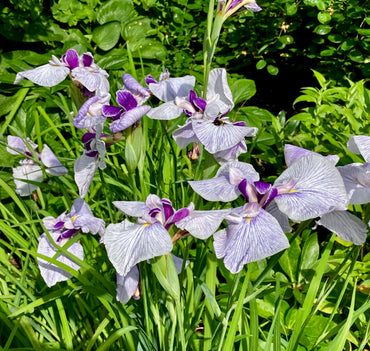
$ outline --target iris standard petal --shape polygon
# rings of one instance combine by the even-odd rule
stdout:
[[[217,104],[219,110],[219,114],[223,114],[232,109],[234,105],[231,91],[228,85],[227,78],[227,74],[225,69],[221,68],[217,68],[210,71],[207,89],[206,97],[207,101],[211,101]]]
[[[19,155],[20,153],[24,153],[28,152],[29,153],[30,151],[26,145],[22,138],[16,136],[8,135],[7,138],[7,142],[8,146],[6,150],[11,154],[15,155]],[[37,149],[37,144],[28,139],[27,140],[28,142],[31,147],[35,150]],[[15,151],[18,150],[19,152]]]
[[[110,224],[107,228],[104,237],[104,241],[107,251],[108,257],[119,274],[125,275],[130,271],[132,267],[138,263],[152,258],[170,253],[173,247],[170,235],[160,223],[148,224],[135,224],[126,220],[117,224]]]
[[[138,121],[146,114],[150,111],[151,107],[147,105],[142,105],[144,106],[139,106],[122,114],[120,118],[109,124],[109,127],[112,133],[116,133],[124,130]]]
[[[150,209],[148,207],[145,202],[135,201],[114,201],[113,203],[117,208],[120,211],[124,214],[129,216],[138,218],[149,212]]]
[[[183,108],[178,106],[173,102],[175,101],[170,101],[162,104],[157,107],[153,108],[147,113],[148,117],[152,119],[163,120],[171,120],[176,118],[180,116],[183,112]]]
[[[68,172],[67,168],[64,167],[60,162],[52,151],[48,146],[48,145],[44,144],[44,146],[40,156],[41,158],[41,162],[47,167],[46,172],[52,175],[57,176],[66,175]]]
[[[298,160],[299,158],[312,154],[321,155],[319,154],[314,152],[303,148],[288,144],[287,143],[284,147],[284,152],[285,162],[288,167]],[[332,161],[335,166],[339,160],[339,156],[337,155],[327,155],[326,158]]]
[[[84,154],[75,160],[74,169],[75,174],[74,177],[77,186],[79,190],[79,194],[81,198],[85,197],[87,193],[92,180],[98,168],[99,164],[98,157],[90,157]]]
[[[188,96],[190,90],[194,89],[195,83],[195,77],[188,75],[187,76],[175,78],[169,78],[161,81],[157,83],[149,83],[149,90],[160,100],[166,102],[174,100],[176,96],[180,97],[184,97]]]
[[[278,177],[274,184],[279,192],[275,199],[276,203],[281,211],[287,215],[292,220],[297,222],[320,216],[335,209],[340,210],[344,210],[347,208],[348,200],[342,178],[332,162],[321,156],[312,154],[301,158],[290,166]]]
[[[49,288],[54,285],[58,282],[64,281],[69,279],[72,276],[61,268],[41,258],[37,258],[38,263],[41,275]],[[57,253],[57,249],[50,243],[48,238],[45,233],[40,236],[39,241],[37,252],[48,257],[53,258],[56,253]],[[76,242],[69,247],[67,251],[75,255],[78,259],[83,260],[84,255],[82,247],[80,243]],[[65,255],[61,254],[55,259],[58,261],[70,267],[75,270],[78,270],[80,267],[77,263]],[[50,233],[55,243],[60,234],[57,233]]]
[[[14,180],[16,187],[16,193],[22,196],[26,196],[30,195],[33,191],[37,189],[38,186],[27,182],[25,181],[32,181],[41,183],[43,179],[43,175],[40,166],[36,165],[37,164],[30,163],[26,160],[21,165],[13,169],[13,178],[19,178]],[[20,180],[19,179],[23,179],[24,181]]]
[[[180,127],[176,130],[174,131],[172,135],[177,145],[182,149],[183,149],[188,145],[193,142],[199,142],[199,141],[195,134],[193,130],[191,118],[186,122],[186,124]]]
[[[127,111],[135,108],[136,106],[137,108],[137,102],[135,98],[130,92],[120,90],[116,92],[116,99],[117,103]]]
[[[323,215],[316,223],[325,227],[336,234],[342,239],[346,241],[354,243],[356,245],[362,245],[366,241],[367,233],[367,228],[366,224],[362,222],[359,218],[352,214],[346,211],[334,211]]]
[[[200,142],[204,145],[206,150],[212,154],[220,151],[228,149],[236,145],[243,140],[248,136],[250,137],[255,135],[259,129],[242,126],[236,126],[230,123],[223,123],[216,125],[214,121],[208,120],[198,120],[193,122],[193,130]]]
[[[120,302],[126,304],[136,292],[138,288],[140,278],[140,274],[137,265],[136,265],[124,276],[117,273],[116,278],[117,285],[116,294],[117,292],[116,299]]]
[[[14,84],[19,83],[23,78],[27,78],[32,82],[38,85],[46,87],[52,87],[56,85],[65,80],[69,73],[70,69],[62,64],[61,66],[57,65],[46,64],[36,68],[17,73],[16,78]]]
[[[349,197],[349,204],[365,204],[370,202],[370,163],[361,164],[359,163],[354,163],[343,166],[337,167],[343,179],[345,187]]]
[[[197,181],[190,181],[188,182],[194,191],[202,197],[208,201],[218,201],[227,202],[235,200],[241,193],[236,185],[231,184],[228,178],[223,176]]]
[[[199,211],[192,211],[188,216],[181,220],[176,223],[176,226],[181,229],[187,230],[191,235],[199,239],[205,240],[206,239],[216,232],[216,231],[225,217],[230,213],[231,209],[227,209],[223,210]]]
[[[370,162],[370,136],[361,135],[357,135],[350,138],[347,144],[348,149],[352,152],[356,154],[361,154],[365,160],[366,162]]]
[[[289,242],[282,230],[277,220],[271,215],[261,208],[258,215],[252,218],[244,218],[240,223],[236,224],[230,223],[226,231],[218,232],[214,234],[214,245],[216,256],[224,259],[225,267],[232,273],[236,273],[240,271],[246,263],[257,261],[275,254],[289,247]]]
[[[229,162],[236,161],[240,154],[247,152],[247,148],[246,144],[244,140],[243,140],[234,146],[228,149],[217,152],[213,154],[214,157],[219,164],[223,164]]]

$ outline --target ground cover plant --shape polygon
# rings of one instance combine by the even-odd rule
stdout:
[[[312,71],[316,87],[305,86],[292,100],[296,109],[291,116],[282,110],[276,115],[261,107],[249,105],[257,84],[232,66],[239,58],[235,51],[229,58],[225,51],[238,32],[256,23],[273,28],[265,19],[279,7],[293,16],[300,7],[288,1],[269,5],[248,0],[211,1],[90,1],[55,1],[47,14],[42,1],[2,4],[2,21],[17,30],[5,33],[9,42],[37,40],[44,43],[39,51],[13,50],[1,54],[1,84],[0,257],[0,350],[364,350],[369,348],[369,249],[366,241],[370,219],[370,139],[369,128],[370,98],[365,79],[354,79],[345,69],[340,80],[321,69],[341,60],[333,57]],[[320,11],[319,22],[325,27],[332,7],[353,14],[353,20],[364,16],[364,5],[318,2],[308,5]],[[258,57],[257,67],[278,75],[275,62]],[[365,19],[355,30],[364,37],[358,48],[366,49]],[[362,57],[356,70],[366,72]]]

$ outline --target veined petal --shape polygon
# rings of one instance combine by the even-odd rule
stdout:
[[[352,214],[346,211],[334,211],[323,215],[316,223],[325,227],[336,234],[342,239],[346,241],[354,243],[356,245],[362,245],[366,241],[367,233],[367,228],[366,224],[362,222],[359,218]]]
[[[58,282],[64,281],[69,279],[71,275],[62,269],[55,265],[41,258],[37,258],[38,263],[41,275],[49,288],[54,285]],[[40,236],[38,248],[37,252],[48,257],[53,258],[56,253],[57,253],[57,249],[49,242],[48,238],[45,233]],[[70,246],[67,251],[75,255],[78,259],[83,260],[84,255],[82,247],[80,243],[76,242]],[[65,255],[61,254],[55,259],[58,261],[74,269],[77,270],[81,267],[77,263]],[[55,242],[59,236],[59,233],[50,233],[50,234]]]
[[[137,108],[137,102],[135,98],[130,92],[120,90],[116,92],[116,99],[118,104],[123,107],[126,111],[134,109],[136,106]]]
[[[356,154],[361,154],[365,160],[366,162],[370,162],[370,136],[361,135],[357,135],[350,138],[347,145],[348,149],[352,152]]]
[[[190,90],[194,89],[195,83],[195,77],[189,75],[177,78],[168,78],[157,83],[149,83],[149,89],[160,101],[168,102],[175,99],[176,96],[183,97],[188,96]]]
[[[117,224],[110,224],[107,228],[104,237],[104,241],[107,251],[108,257],[119,274],[126,275],[131,269],[135,265],[140,262],[162,255],[168,254],[172,249],[172,243],[170,235],[160,223],[148,224],[135,224],[126,220]]]
[[[107,73],[103,70],[96,72],[92,71],[87,67],[76,67],[71,71],[73,81],[78,82],[88,90],[91,92],[96,92],[96,95],[102,96],[109,93],[109,83],[106,77]]]
[[[217,68],[210,71],[206,97],[207,101],[211,101],[217,104],[220,114],[223,114],[232,109],[234,105],[231,91],[228,85],[227,78],[227,74],[225,69],[221,68]]]
[[[229,214],[231,210],[227,209],[223,210],[199,211],[192,211],[188,216],[181,220],[176,223],[176,225],[178,228],[187,230],[191,235],[197,238],[202,240],[206,239],[216,232],[216,231],[225,217]]]
[[[194,132],[193,129],[191,120],[188,120],[185,125],[182,126],[175,130],[172,135],[177,145],[182,149],[183,149],[188,145],[193,142],[199,142],[199,141]]]
[[[137,107],[122,114],[120,118],[109,124],[109,127],[112,133],[116,133],[124,130],[138,121],[146,114],[150,111],[151,107],[147,105],[143,105]]]
[[[78,186],[80,198],[84,198],[86,195],[92,180],[98,168],[99,162],[98,157],[90,157],[84,154],[75,160],[74,169],[75,174],[74,176],[77,187]]]
[[[16,136],[8,135],[7,138],[7,142],[8,146],[6,150],[11,154],[15,155],[19,155],[20,153],[15,150],[19,150],[22,153],[30,152],[32,150],[29,150],[22,138]],[[31,147],[35,150],[37,149],[37,144],[33,143],[31,140],[27,139],[28,142]]]
[[[46,64],[36,68],[17,73],[16,78],[14,84],[18,83],[24,78],[28,79],[35,84],[46,87],[51,87],[56,85],[63,81],[68,75],[70,71],[69,67],[64,66],[60,66],[48,64]]]
[[[216,174],[216,177],[221,176],[229,176],[231,170],[233,169],[238,170],[243,177],[242,179],[247,179],[249,183],[250,182],[255,182],[259,180],[259,175],[252,165],[248,163],[236,161],[232,161],[225,164],[220,167]]]
[[[124,214],[129,216],[138,218],[149,212],[150,209],[148,207],[145,202],[135,201],[114,201],[113,203],[116,208]]]
[[[200,142],[204,145],[206,150],[212,154],[220,151],[228,149],[236,145],[243,140],[248,136],[254,136],[257,132],[257,128],[253,128],[242,126],[236,126],[232,124],[227,123],[220,125],[215,125],[213,121],[207,120],[198,120],[193,122],[193,130]]]
[[[276,203],[281,211],[287,215],[292,220],[297,222],[320,216],[335,209],[340,210],[346,210],[348,202],[346,191],[342,179],[332,162],[319,155],[309,155],[301,158],[285,170],[277,179],[274,184],[279,192],[275,199]],[[280,189],[282,189],[289,184],[289,189],[282,193]]]
[[[26,196],[30,195],[33,191],[37,189],[37,185],[27,183],[28,179],[30,181],[37,182],[41,183],[43,179],[42,169],[38,165],[31,163],[23,162],[19,167],[13,168],[13,177],[17,179],[13,179],[16,186],[16,193],[22,196]],[[18,179],[22,179],[25,181],[19,180]]]
[[[117,292],[116,299],[120,302],[126,304],[136,292],[139,286],[140,274],[137,265],[136,265],[124,276],[117,273],[116,278],[117,285],[116,294]]]
[[[234,146],[228,149],[217,152],[213,154],[214,157],[219,164],[223,164],[229,162],[236,161],[240,154],[247,152],[247,148],[246,144],[244,140],[243,140]]]
[[[279,223],[284,233],[287,233],[292,231],[292,229],[290,223],[289,224],[289,219],[285,214],[281,212],[275,202],[276,201],[272,201],[266,208],[266,211],[272,215]]]
[[[52,175],[57,176],[65,175],[69,172],[68,171],[60,162],[52,151],[48,146],[48,145],[44,144],[44,146],[40,156],[41,158],[42,163],[47,167],[46,172]]]
[[[170,120],[174,119],[178,117],[183,113],[183,109],[175,104],[174,101],[170,101],[162,104],[157,107],[153,108],[147,113],[148,117],[152,119],[163,120]]]
[[[231,184],[228,178],[223,176],[197,181],[190,181],[188,182],[194,191],[208,201],[218,201],[227,202],[235,200],[241,193],[236,185]]]
[[[230,223],[226,231],[221,231],[214,234],[214,247],[217,258],[224,258],[225,267],[232,273],[236,273],[240,271],[246,263],[257,261],[275,254],[289,247],[289,242],[276,219],[261,208],[258,215],[252,218],[244,218],[240,223],[236,224]]]
[[[66,63],[71,70],[74,68],[79,66],[79,57],[77,52],[73,49],[70,49],[66,51],[66,52],[62,57],[62,61]]]
[[[287,143],[284,147],[284,153],[286,165],[289,167],[291,165],[300,158],[311,154],[321,155],[317,153],[303,148],[288,144]],[[326,158],[333,162],[334,166],[339,160],[339,156],[337,155],[327,155]]]
[[[343,179],[345,187],[349,197],[349,204],[365,204],[370,202],[370,163],[362,164],[358,163],[354,163],[343,166],[337,167]]]

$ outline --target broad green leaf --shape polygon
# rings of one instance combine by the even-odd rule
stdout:
[[[249,79],[240,79],[238,80],[233,82],[231,89],[234,102],[236,104],[243,101],[248,100],[253,96],[255,95],[256,91],[256,86],[254,81]]]
[[[279,71],[278,67],[277,67],[273,65],[268,65],[267,68],[268,73],[272,75],[276,75],[280,72]]]
[[[329,33],[332,29],[332,27],[328,25],[319,25],[312,31],[315,33],[319,35],[325,35]]]
[[[98,46],[101,50],[107,51],[111,49],[118,43],[120,36],[121,26],[119,22],[110,22],[97,27],[93,30],[93,34],[92,39]]]
[[[103,4],[97,11],[97,21],[102,25],[109,22],[118,21],[122,23],[126,23],[132,20],[137,14],[134,8],[132,0],[110,0],[106,2],[103,2]]]
[[[125,24],[123,31],[123,35],[124,39],[130,42],[138,41],[139,40],[147,37],[154,34],[158,31],[151,27],[151,22],[149,18],[145,17],[138,17],[131,21]]]
[[[318,20],[321,24],[326,24],[330,22],[331,21],[331,17],[329,13],[327,12],[319,12],[317,16]]]
[[[259,60],[256,64],[256,69],[258,70],[262,69],[266,66],[267,62],[264,60],[263,59]]]

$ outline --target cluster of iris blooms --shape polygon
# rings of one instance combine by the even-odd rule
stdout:
[[[317,217],[317,224],[326,227],[345,240],[361,246],[366,240],[367,225],[347,210],[348,204],[364,204],[370,201],[370,136],[353,136],[348,143],[349,150],[363,156],[366,163],[336,167],[339,157],[335,155],[324,156],[292,145],[286,145],[284,151],[287,167],[272,185],[264,182],[251,164],[238,161],[238,157],[248,150],[244,138],[254,136],[258,129],[246,126],[244,122],[232,121],[227,116],[234,106],[231,90],[228,85],[226,71],[219,67],[210,72],[205,96],[196,96],[195,78],[190,76],[171,78],[167,69],[157,80],[151,76],[146,77],[144,87],[129,74],[123,75],[123,87],[115,93],[118,106],[110,105],[108,74],[95,64],[90,52],[80,56],[71,48],[60,60],[54,57],[48,64],[17,74],[16,83],[26,78],[37,84],[48,87],[56,85],[69,76],[87,99],[72,122],[75,127],[86,131],[82,138],[84,152],[74,163],[74,175],[79,194],[69,213],[63,213],[58,218],[46,217],[42,221],[50,236],[44,233],[40,236],[38,249],[40,273],[49,287],[72,276],[46,259],[55,257],[59,246],[63,246],[78,233],[99,233],[110,260],[117,272],[117,299],[125,304],[131,297],[139,297],[139,263],[163,255],[169,255],[177,241],[186,234],[204,240],[212,236],[215,254],[231,273],[241,272],[245,264],[271,256],[289,247],[289,242],[285,234],[291,231],[290,220],[296,223]],[[187,116],[186,123],[173,132],[173,137],[180,149],[192,144],[195,151],[200,143],[221,164],[214,178],[188,182],[192,189],[206,200],[228,203],[242,196],[246,203],[241,207],[204,211],[195,209],[193,202],[187,207],[176,210],[169,199],[162,199],[153,193],[144,201],[116,201],[112,203],[126,216],[137,219],[134,223],[126,219],[120,223],[106,225],[103,220],[94,216],[84,198],[88,192],[93,177],[98,168],[104,169],[106,148],[122,139],[127,128],[138,123],[143,116],[160,120],[172,120],[184,114]],[[53,175],[64,175],[68,171],[58,160],[46,144],[40,154],[32,141],[8,136],[8,151],[27,157],[13,171],[17,193],[22,196],[30,195],[42,180],[43,170]],[[62,252],[56,259],[60,262],[78,271],[80,265]],[[83,261],[83,248],[79,242],[74,242],[66,249],[79,259]],[[145,104],[153,95],[163,103],[154,108]],[[176,268],[179,272],[183,264],[181,259],[173,256]],[[219,229],[223,220],[227,224],[224,229]],[[172,227],[179,229],[171,236]],[[103,133],[104,127],[109,130],[109,134]]]

